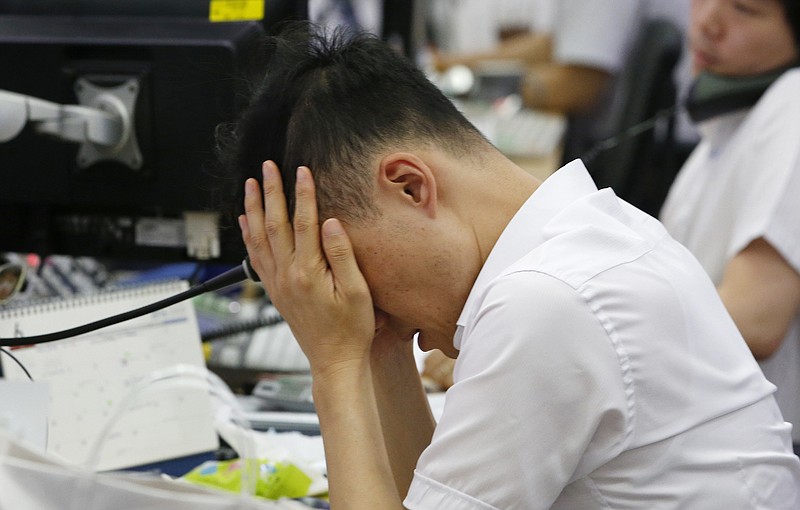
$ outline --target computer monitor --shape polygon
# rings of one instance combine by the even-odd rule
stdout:
[[[60,104],[85,103],[87,86],[95,96],[113,89],[129,106],[134,145],[112,157],[87,151],[85,145],[45,136],[29,123],[16,138],[0,144],[0,250],[44,254],[88,255],[103,259],[134,259],[161,262],[204,259],[222,262],[241,262],[244,252],[238,229],[229,224],[227,212],[218,200],[228,183],[214,171],[214,134],[217,124],[234,119],[248,97],[240,72],[250,61],[258,40],[281,20],[304,17],[306,1],[267,2],[264,21],[210,22],[208,2],[121,1],[103,0],[0,0],[0,89]]]
[[[400,49],[404,55],[415,60],[419,44],[417,39],[421,36],[416,32],[422,30],[422,8],[420,0],[383,0],[382,30],[381,37],[390,44]]]
[[[243,2],[224,0],[129,0],[0,0],[0,14],[63,16],[121,16],[130,17],[209,18],[211,4],[228,2],[241,5],[231,5],[230,9],[241,14],[253,12],[249,7],[260,2],[250,2],[249,6],[242,8]],[[308,19],[308,0],[260,0],[264,10],[260,22],[268,32],[283,21],[292,19],[303,20]]]

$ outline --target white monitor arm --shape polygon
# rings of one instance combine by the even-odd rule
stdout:
[[[112,160],[120,162],[133,169],[139,169],[142,164],[142,157],[137,144],[134,126],[134,109],[138,92],[138,81],[132,79],[119,86],[108,88],[96,86],[84,78],[76,80],[75,89],[80,105],[65,105],[22,94],[0,90],[0,144],[16,138],[29,121],[38,133],[55,136],[60,139],[81,144],[78,154],[78,166],[83,169],[100,160]]]

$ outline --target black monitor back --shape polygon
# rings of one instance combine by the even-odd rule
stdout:
[[[147,17],[208,19],[210,12],[210,0],[0,0],[0,14],[52,16],[81,16]],[[265,0],[263,18],[259,23],[269,32],[287,20],[308,20],[308,0]]]
[[[75,81],[81,77],[106,87],[134,77],[140,85],[134,115],[135,130],[142,158],[139,169],[112,161],[100,161],[85,168],[77,163],[78,144],[47,138],[28,127],[16,138],[0,145],[0,167],[4,178],[0,190],[0,251],[28,251],[42,254],[57,253],[128,259],[177,260],[192,258],[176,237],[184,211],[215,210],[222,213],[220,261],[241,261],[243,251],[237,230],[226,224],[226,204],[219,201],[229,183],[214,170],[214,130],[219,123],[234,119],[247,95],[239,76],[265,30],[262,22],[210,23],[205,16],[171,16],[163,9],[160,16],[125,16],[10,14],[0,14],[0,88],[64,104],[76,104]],[[83,1],[63,2],[74,6],[105,3]],[[24,0],[30,9],[47,2]],[[16,3],[5,1],[0,8]],[[176,4],[199,4],[185,1]]]

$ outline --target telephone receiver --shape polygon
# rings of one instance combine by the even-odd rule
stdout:
[[[794,67],[800,66],[800,59],[790,64],[758,75],[742,76],[725,76],[704,71],[696,77],[684,102],[659,111],[655,115],[605,139],[598,141],[580,157],[587,165],[600,154],[615,147],[628,140],[650,131],[661,121],[670,118],[678,112],[681,105],[685,108],[694,123],[698,123],[718,115],[752,107],[769,87],[773,83],[785,72]]]
[[[756,75],[744,76],[725,76],[705,71],[700,72],[693,82],[686,100],[685,107],[693,122],[701,122],[718,115],[751,107],[758,101],[769,86],[777,80],[787,70],[800,64],[796,61],[789,65]]]

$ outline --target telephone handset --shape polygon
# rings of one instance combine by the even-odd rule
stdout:
[[[756,103],[771,84],[777,80],[784,72],[793,67],[800,65],[800,61],[793,64],[760,74],[748,76],[724,76],[704,71],[698,74],[693,83],[684,106],[694,122],[700,122],[718,115],[750,107]]]
[[[600,154],[616,147],[622,143],[650,131],[662,121],[673,117],[682,105],[694,122],[701,122],[717,115],[751,107],[758,101],[766,90],[785,72],[794,67],[800,66],[800,61],[757,75],[747,76],[725,76],[703,71],[696,77],[684,102],[657,112],[654,116],[629,127],[610,137],[599,141],[581,155],[581,159],[588,165]]]

